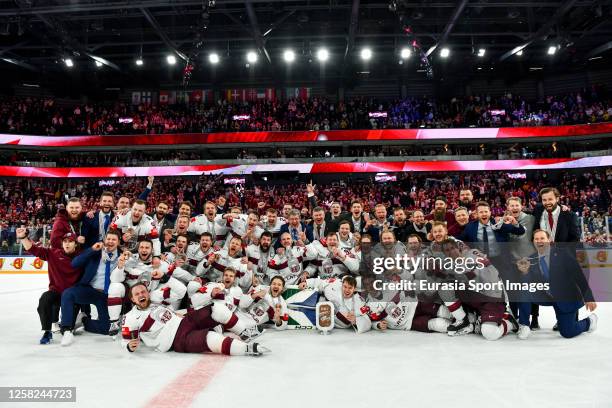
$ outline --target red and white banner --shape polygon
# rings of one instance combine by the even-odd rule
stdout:
[[[482,140],[536,138],[592,137],[597,135],[612,134],[612,122],[586,125],[509,128],[413,129],[352,130],[321,131],[235,132],[184,134],[97,136],[39,136],[0,134],[0,144],[13,145],[51,147],[101,146],[166,145],[205,144],[250,143],[268,144],[272,143],[311,142],[342,141],[417,140],[438,140],[477,139]],[[164,97],[169,100],[170,94]]]
[[[229,175],[244,175],[256,172],[297,172],[305,174],[330,173],[429,172],[488,171],[503,171],[542,170],[605,167],[612,166],[612,156],[602,156],[576,159],[545,159],[499,160],[450,161],[367,162],[317,163],[236,165],[231,164],[179,166],[137,167],[81,167],[59,168],[0,166],[0,176],[62,178],[103,178],[126,177],[165,176],[191,176],[224,174]]]

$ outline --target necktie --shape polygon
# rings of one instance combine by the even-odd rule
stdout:
[[[553,214],[552,216],[552,211],[547,210],[548,214],[548,221],[551,233],[553,231],[554,221]]]
[[[105,293],[108,293],[108,289],[110,284],[110,275],[112,263],[111,261],[113,256],[113,252],[107,252],[108,258],[106,261],[105,266],[105,278],[104,289]]]
[[[482,233],[483,239],[483,249],[484,253],[488,255],[489,251],[489,242],[488,237],[487,226],[485,225],[483,225],[483,235]]]
[[[321,237],[321,225],[318,225],[317,228],[317,239],[320,239]]]
[[[292,239],[295,241],[299,240],[298,239],[297,229],[296,228],[292,228]]]
[[[104,235],[108,230],[108,229],[110,222],[110,214],[106,214],[104,217]]]
[[[546,257],[542,255],[539,259],[540,267],[542,274],[543,277],[545,282],[549,282],[550,277],[550,273],[548,265],[546,261]]]

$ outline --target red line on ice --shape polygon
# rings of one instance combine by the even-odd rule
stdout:
[[[172,382],[168,384],[155,396],[142,406],[149,408],[167,408],[186,407],[191,405],[197,395],[201,393],[207,386],[210,382],[222,369],[229,357],[221,355],[206,354],[187,370],[179,374]]]

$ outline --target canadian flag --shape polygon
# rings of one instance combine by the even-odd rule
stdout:
[[[176,92],[174,91],[170,91],[160,90],[159,95],[159,104],[163,105],[166,104],[175,104],[176,102]]]

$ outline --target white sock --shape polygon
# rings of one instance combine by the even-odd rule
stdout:
[[[206,343],[208,347],[213,353],[229,355],[242,355],[246,354],[247,347],[246,343],[245,343],[240,340],[227,337],[213,331],[209,331],[206,338]]]

